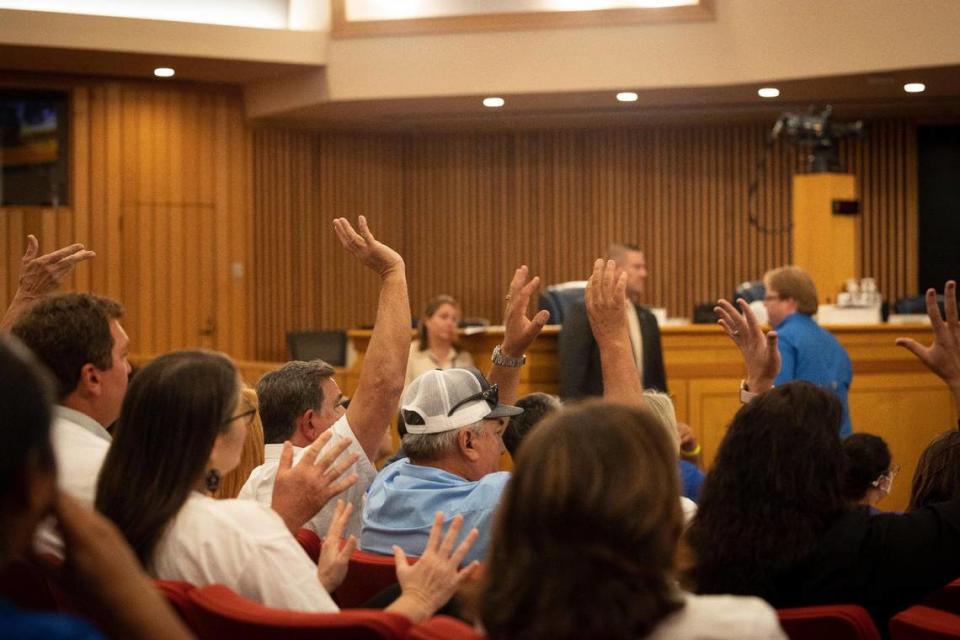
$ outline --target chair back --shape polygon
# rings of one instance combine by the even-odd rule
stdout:
[[[211,585],[189,591],[189,597],[196,609],[197,632],[200,638],[242,638],[246,640],[274,640],[279,637],[288,640],[401,640],[405,638],[411,623],[405,616],[388,612],[367,610],[343,611],[336,613],[307,613],[269,608],[242,597],[223,585]]]
[[[868,612],[862,607],[855,605],[828,605],[797,608],[778,609],[777,613],[782,627],[790,640],[823,640],[827,638],[838,640],[880,640],[881,636]]]
[[[397,583],[395,564],[393,557],[356,550],[351,556],[346,577],[333,595],[342,608],[352,608],[359,607],[386,588]],[[417,559],[408,556],[408,562],[413,563]]]
[[[319,537],[313,530],[302,528],[296,532],[296,539],[304,550],[315,564],[318,560],[322,545],[322,542]]]
[[[194,585],[183,581],[167,580],[159,580],[154,580],[155,586],[164,596],[168,602],[188,627],[195,632],[198,632],[196,621],[197,619],[196,608],[190,599],[189,594],[195,589]]]
[[[563,325],[566,308],[574,302],[584,300],[586,281],[574,281],[547,287],[540,296],[538,305],[540,310],[546,309],[550,313],[549,324]]]
[[[440,615],[433,617],[411,628],[408,635],[409,640],[486,640],[486,636],[475,631],[473,627],[455,618]]]
[[[890,620],[889,627],[891,640],[941,640],[960,639],[960,616],[949,612],[943,611],[922,605],[918,605],[909,608],[899,613]]]
[[[928,596],[923,604],[932,608],[941,610],[960,615],[960,579],[956,579]]]
[[[316,359],[321,359],[333,366],[341,367],[346,366],[346,353],[347,337],[345,331],[302,331],[287,333],[287,339],[292,359],[308,361]]]

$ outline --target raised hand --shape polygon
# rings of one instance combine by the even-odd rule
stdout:
[[[737,299],[739,310],[726,300],[722,298],[713,309],[719,317],[718,322],[741,351],[747,370],[747,385],[751,392],[759,393],[770,389],[780,371],[781,363],[776,332],[772,330],[765,334],[747,302],[742,299]]]
[[[538,289],[540,280],[538,275],[527,282],[528,268],[525,264],[516,270],[509,286],[509,290],[505,298],[506,303],[504,313],[504,339],[501,348],[504,355],[511,357],[521,357],[537,337],[549,318],[549,311],[541,310],[531,319],[527,317],[527,310],[531,296]]]
[[[598,345],[604,345],[615,339],[629,339],[626,312],[626,272],[619,272],[614,260],[597,259],[585,291],[585,304],[591,328]]]
[[[333,221],[334,228],[341,244],[365,266],[383,277],[396,270],[403,270],[404,264],[402,257],[394,250],[376,239],[370,230],[365,216],[361,215],[358,222],[359,234],[346,218],[338,218]]]
[[[944,292],[945,302],[946,320],[941,316],[936,297],[936,292],[932,287],[926,291],[926,304],[934,335],[933,342],[928,348],[912,339],[901,337],[896,340],[896,344],[909,350],[931,371],[947,383],[956,396],[960,396],[960,325],[956,297],[956,282],[951,280],[946,283]]]
[[[39,256],[39,242],[33,234],[27,236],[27,247],[21,261],[18,295],[30,298],[40,298],[56,290],[62,281],[72,273],[77,264],[94,258],[96,254],[79,242]]]
[[[335,512],[325,537],[318,560],[317,569],[318,578],[329,594],[341,585],[347,573],[350,556],[357,547],[357,539],[351,534],[344,543],[342,537],[353,510],[353,505],[338,499]]]
[[[445,535],[442,533],[443,513],[437,511],[424,552],[414,564],[409,564],[403,550],[398,546],[393,546],[398,579],[402,592],[401,597],[386,609],[406,615],[415,622],[427,618],[449,601],[459,587],[480,564],[476,560],[461,570],[460,565],[478,535],[477,529],[472,529],[461,543],[454,548],[455,543],[463,524],[462,515],[455,516]]]
[[[359,453],[351,453],[335,464],[336,459],[349,447],[352,440],[348,438],[342,439],[335,443],[321,459],[320,452],[332,437],[333,433],[328,430],[319,436],[304,452],[297,465],[293,466],[293,445],[289,442],[284,443],[274,485],[271,506],[283,519],[289,529],[294,533],[321,510],[328,501],[354,484],[358,478],[356,473],[343,476],[359,458]]]

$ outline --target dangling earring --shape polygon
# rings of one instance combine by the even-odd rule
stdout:
[[[221,476],[219,471],[216,469],[210,469],[205,478],[206,487],[210,493],[216,492],[220,485]]]

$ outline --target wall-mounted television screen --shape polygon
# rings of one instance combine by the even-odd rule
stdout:
[[[68,143],[69,93],[62,92],[20,91],[0,89],[0,206],[55,206],[69,204],[69,147]]]

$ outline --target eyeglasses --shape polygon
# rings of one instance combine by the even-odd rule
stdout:
[[[884,478],[889,478],[891,483],[901,469],[901,464],[893,464],[888,470],[883,473],[875,480],[871,483],[874,487],[878,487],[882,482]]]
[[[770,301],[781,300],[782,296],[774,294],[767,294],[766,296],[765,294],[763,301],[766,302]]]
[[[498,388],[498,384],[494,384],[489,387],[459,402],[451,408],[447,414],[447,417],[451,417],[457,409],[466,404],[478,400],[483,400],[489,404],[494,409],[499,403]]]
[[[231,423],[236,420],[247,418],[246,424],[250,423],[257,412],[257,408],[254,408],[234,416],[228,418],[221,422],[221,426],[225,426]]]

